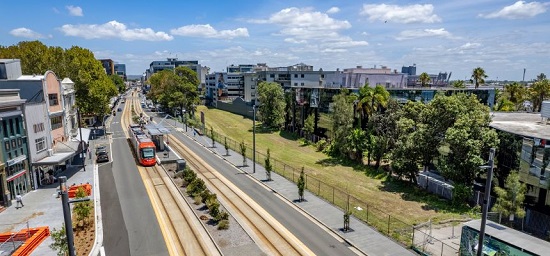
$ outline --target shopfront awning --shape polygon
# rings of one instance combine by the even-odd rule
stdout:
[[[80,141],[80,131],[82,131],[82,141],[86,143],[88,143],[91,132],[91,129],[83,128],[78,128],[77,131],[78,131],[76,136],[75,139],[76,141]]]
[[[61,153],[56,153],[51,156],[46,157],[32,164],[32,165],[36,166],[53,165],[58,165],[63,163],[67,160],[74,156],[76,152],[59,152]]]

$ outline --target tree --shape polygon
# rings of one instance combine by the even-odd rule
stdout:
[[[227,137],[225,137],[224,142],[224,147],[226,151],[226,156],[229,156],[229,147],[227,141]]]
[[[484,79],[488,77],[485,73],[484,69],[480,68],[482,67],[476,67],[472,72],[471,81],[475,83],[475,89],[477,89],[478,88],[480,84],[484,84],[485,82],[485,80]]]
[[[333,120],[331,150],[330,155],[337,155],[344,156],[347,154],[345,150],[347,146],[347,139],[352,130],[353,122],[353,105],[350,103],[354,102],[350,99],[349,99],[347,90],[342,90],[340,94],[333,96],[333,110],[331,115]]]
[[[533,112],[537,112],[541,111],[542,102],[549,97],[550,93],[550,83],[548,79],[542,79],[544,80],[537,81],[529,88],[529,92],[531,99],[533,107]]]
[[[51,69],[59,78],[68,77],[75,83],[76,104],[79,108],[81,113],[90,114],[94,114],[100,116],[107,114],[111,110],[107,107],[111,98],[117,95],[117,89],[115,85],[107,76],[104,69],[101,64],[90,50],[76,46],[66,49],[59,47],[48,47],[39,41],[24,41],[8,47],[0,47],[0,58],[16,58],[21,60],[22,74],[42,74]]]
[[[484,165],[490,148],[498,145],[499,140],[495,130],[489,127],[491,120],[488,107],[479,102],[475,95],[456,94],[449,97],[447,104],[446,109],[456,109],[456,115],[445,133],[444,142],[448,149],[448,153],[444,154],[439,157],[438,168],[445,178],[451,179],[456,183],[463,184],[467,186],[472,184],[474,179],[480,172],[479,166]]]
[[[453,81],[452,84],[453,87],[456,88],[464,88],[466,87],[464,81],[462,80],[456,80],[458,81]]]
[[[217,147],[215,145],[215,134],[212,126],[210,129],[211,138],[212,142],[212,146],[213,148]]]
[[[123,80],[120,76],[116,75],[110,75],[109,77],[113,83],[116,87],[118,91],[118,93],[123,93],[126,89],[126,87]]]
[[[498,147],[496,151],[497,153],[495,157],[496,159],[496,168],[494,168],[494,175],[498,182],[498,186],[503,187],[505,186],[505,180],[509,175],[512,170],[518,170],[520,161],[520,154],[523,142],[523,137],[518,135],[506,132],[501,131],[497,131],[499,139],[499,143]],[[544,157],[543,160],[544,163]]]
[[[424,72],[419,76],[419,80],[421,83],[422,87],[426,87],[426,86],[431,80],[430,76],[425,72]]]
[[[309,137],[314,131],[314,115],[309,115],[307,119],[305,121],[304,126],[302,129],[305,134],[306,141]]]
[[[517,82],[513,82],[513,83],[505,85],[504,90],[503,96],[508,98],[507,99],[514,104],[514,111],[520,110],[521,107],[523,107],[523,102],[525,101],[527,94],[527,90],[524,85]]]
[[[246,146],[243,140],[240,144],[240,152],[243,157],[243,166],[247,166],[246,155]]]
[[[499,187],[495,187],[494,190],[497,195],[497,201],[493,207],[493,211],[499,212],[505,216],[510,216],[511,219],[515,217],[523,218],[525,216],[525,212],[522,207],[523,202],[525,198],[526,185],[519,180],[519,175],[517,171],[513,171],[506,179],[506,182],[504,188]]]
[[[148,81],[151,85],[151,91],[146,95],[153,101],[160,104],[164,107],[173,110],[178,110],[180,113],[184,113],[184,110],[188,110],[189,114],[192,115],[194,110],[193,108],[199,101],[197,89],[199,82],[196,72],[193,71],[187,67],[176,67],[175,70],[165,70],[153,74]]]
[[[76,216],[76,220],[80,223],[81,221],[83,225],[88,225],[88,220],[92,209],[91,202],[87,201],[85,202],[81,202],[75,203],[74,208],[73,206],[73,211]],[[76,198],[78,199],[87,197],[87,193],[83,187],[79,187],[76,193]]]
[[[273,168],[273,167],[270,160],[270,150],[268,147],[267,151],[267,155],[265,160],[265,164],[266,176],[267,181],[271,181],[271,172]]]
[[[69,249],[67,241],[67,237],[66,232],[64,226],[65,228],[64,222],[62,226],[62,228],[57,230],[55,227],[51,233],[51,237],[53,241],[54,242],[48,246],[53,250],[57,251],[57,256],[65,256],[69,254]]]
[[[269,127],[280,128],[284,122],[284,118],[285,102],[284,93],[282,88],[279,84],[272,82],[260,82],[257,89],[259,102],[261,103],[259,107],[261,120],[264,126]]]
[[[297,184],[298,188],[299,200],[300,202],[304,200],[305,181],[305,178],[304,167],[302,167],[301,171]]]
[[[540,81],[547,79],[546,75],[544,73],[540,73],[542,74],[537,75],[537,79],[535,80]]]
[[[373,115],[373,129],[376,136],[375,142],[376,147],[374,147],[375,158],[376,160],[375,168],[379,168],[382,157],[393,149],[398,139],[399,133],[398,121],[401,117],[401,111],[399,103],[396,100],[390,99],[387,104],[387,108],[382,112],[378,112]]]
[[[362,163],[363,157],[363,153],[366,149],[367,148],[366,141],[366,132],[358,128],[354,128],[351,132],[346,139],[349,148],[345,151],[349,152],[352,157],[352,159],[354,159],[360,163]]]
[[[360,125],[363,130],[367,130],[367,124],[374,113],[378,112],[381,108],[385,108],[390,97],[389,92],[383,87],[379,85],[373,88],[367,83],[360,89],[356,105],[356,109],[360,114]]]

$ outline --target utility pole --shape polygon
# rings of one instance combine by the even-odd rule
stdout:
[[[490,198],[491,187],[493,170],[494,162],[495,148],[491,148],[489,157],[488,166],[481,166],[480,168],[484,169],[488,169],[487,177],[486,182],[485,189],[485,193],[482,208],[482,214],[478,245],[477,256],[483,256],[483,246],[487,216],[488,212],[488,205]]]

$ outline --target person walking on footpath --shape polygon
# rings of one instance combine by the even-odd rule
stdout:
[[[21,203],[21,207],[24,207],[24,205],[22,201],[22,196],[18,193],[16,196],[16,208],[20,208],[19,206]]]

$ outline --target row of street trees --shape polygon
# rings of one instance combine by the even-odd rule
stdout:
[[[124,83],[114,76],[110,78],[106,75],[105,71],[101,64],[90,50],[76,46],[66,49],[59,47],[45,45],[39,41],[22,41],[15,45],[9,46],[0,46],[0,58],[11,59],[21,59],[22,74],[34,74],[41,75],[50,70],[54,72],[60,79],[67,77],[73,81],[76,92],[76,103],[82,113],[86,113],[98,115],[104,115],[109,113],[108,105],[111,98],[117,95],[119,91],[124,90]]]

